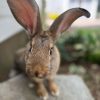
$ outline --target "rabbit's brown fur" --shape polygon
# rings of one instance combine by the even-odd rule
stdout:
[[[47,99],[48,95],[48,93],[46,89],[44,84],[44,80],[47,80],[48,84],[48,87],[52,95],[56,95],[56,97],[59,93],[59,89],[55,82],[54,83],[54,78],[59,68],[60,64],[60,57],[59,52],[56,46],[55,45],[56,40],[58,39],[62,32],[66,31],[75,20],[81,16],[84,16],[89,17],[90,15],[88,11],[82,8],[73,8],[67,11],[66,11],[58,17],[47,31],[43,31],[39,12],[39,8],[35,0],[8,0],[8,4],[10,8],[12,13],[16,19],[27,31],[29,38],[29,42],[26,47],[27,48],[22,49],[17,52],[17,62],[29,77],[34,83],[36,87],[37,94],[44,99]]]

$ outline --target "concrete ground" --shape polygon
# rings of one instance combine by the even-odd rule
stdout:
[[[59,85],[60,91],[60,95],[58,97],[54,97],[50,95],[49,94],[49,99],[47,100],[94,100],[90,92],[85,84],[82,79],[78,76],[71,76],[59,75],[57,76],[56,76],[55,80],[58,85]],[[13,78],[5,82],[0,84],[0,99],[3,100],[41,100],[40,98],[36,96],[34,89],[34,86],[33,88],[29,88],[28,85],[30,82],[24,75],[20,75],[18,76]]]

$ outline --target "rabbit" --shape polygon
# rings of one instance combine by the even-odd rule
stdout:
[[[43,99],[43,100],[47,100],[48,98],[48,93],[44,83],[45,79],[47,81],[47,85],[50,92],[53,96],[58,96],[60,92],[57,84],[54,80],[59,68],[60,64],[60,54],[55,44],[56,42],[63,32],[67,30],[75,20],[82,16],[86,16],[88,18],[90,17],[90,13],[86,10],[82,8],[73,8],[66,11],[60,15],[56,19],[52,24],[48,30],[43,30],[40,17],[39,8],[35,0],[7,0],[9,7],[13,15],[17,21],[22,27],[26,29],[28,37],[29,37],[29,41],[25,48],[17,52],[18,55],[22,55],[20,56],[22,57],[18,56],[17,60],[23,61],[22,66],[23,64],[23,70],[24,68],[25,72],[31,81],[35,84],[36,90],[37,95]]]

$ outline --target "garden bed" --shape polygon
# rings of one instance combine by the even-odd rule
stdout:
[[[59,72],[59,74],[63,74],[67,75],[72,74],[76,74],[82,77],[90,89],[92,93],[95,98],[95,100],[100,100],[100,29],[96,28],[94,29],[81,29],[75,30],[71,32],[69,32],[64,34],[61,39],[59,39],[57,44],[61,54],[62,62]]]

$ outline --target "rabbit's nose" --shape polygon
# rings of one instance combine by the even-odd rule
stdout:
[[[37,72],[35,72],[35,77],[42,78],[46,77],[46,74],[41,73]]]

